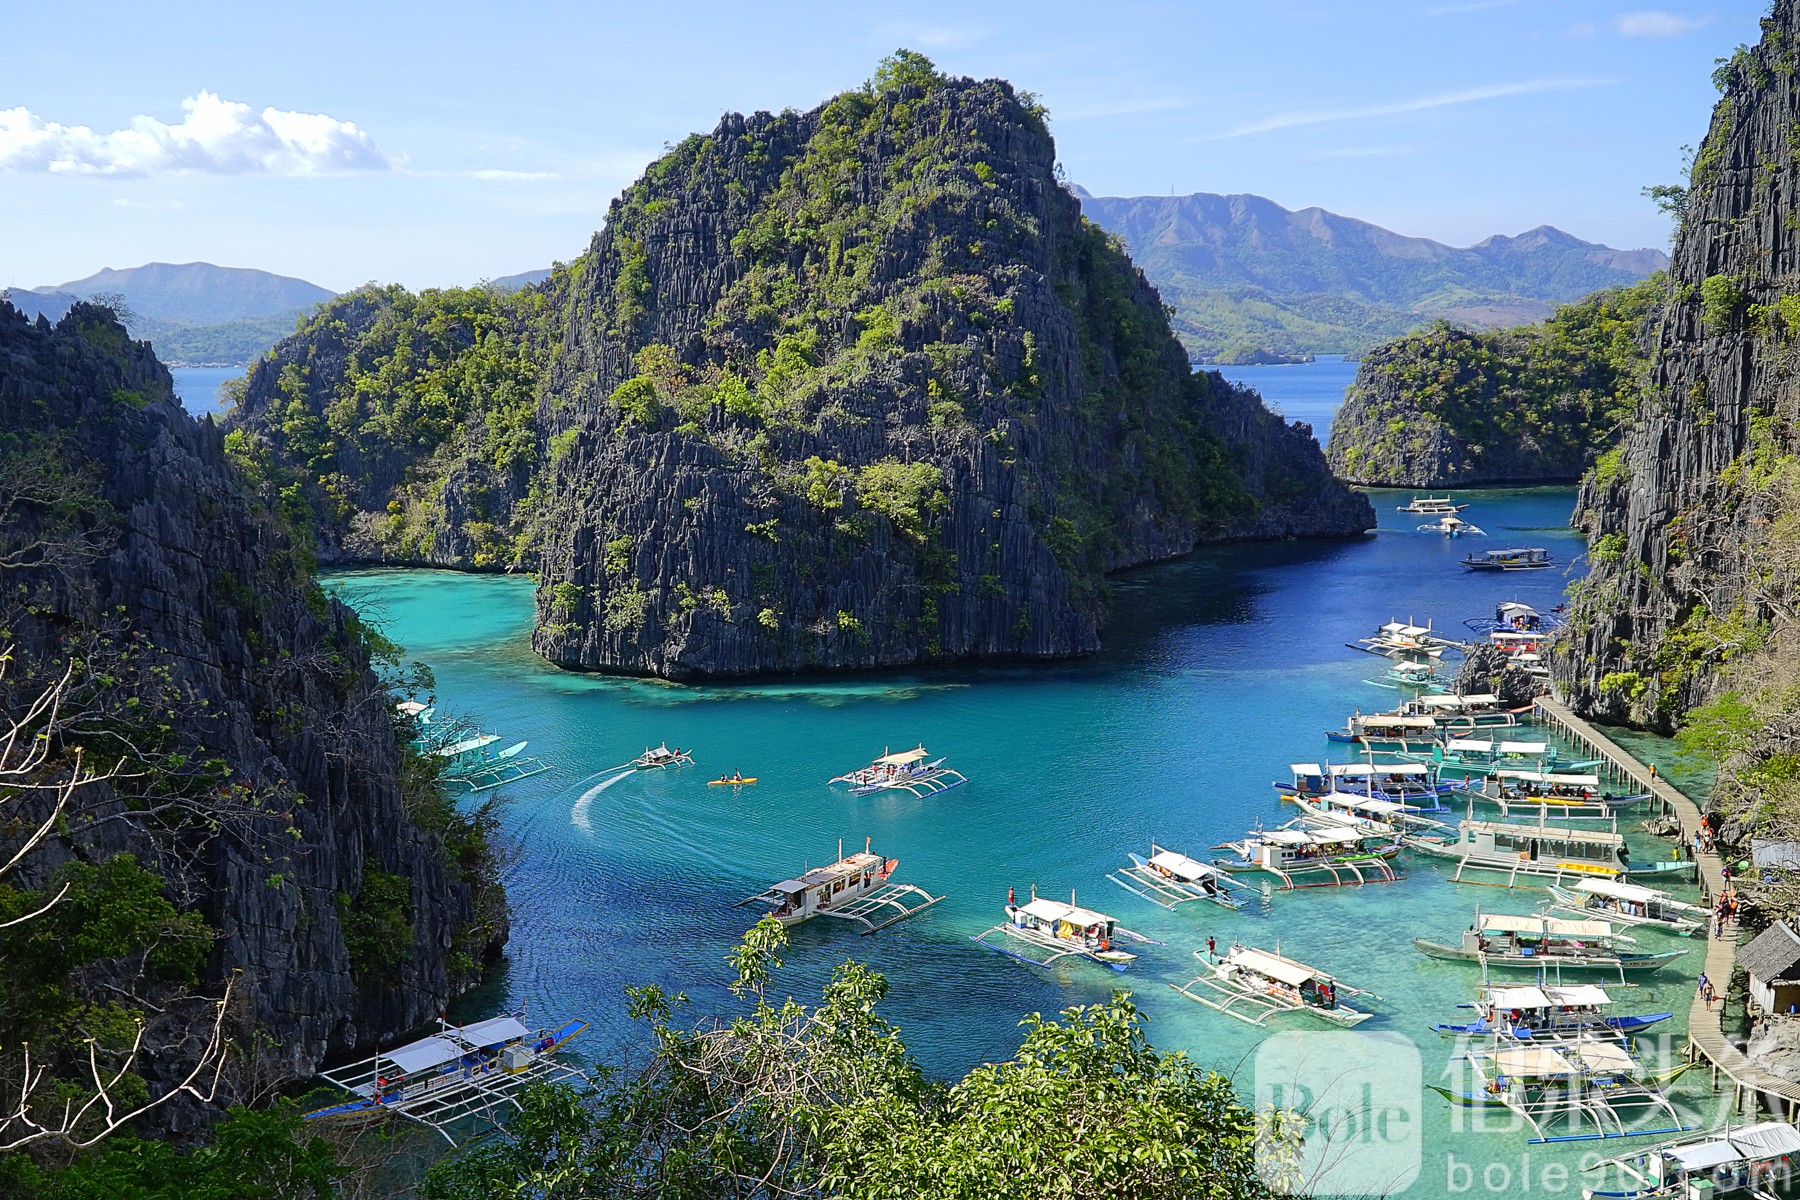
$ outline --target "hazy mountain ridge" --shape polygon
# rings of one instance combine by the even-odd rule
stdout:
[[[1558,305],[1600,290],[1633,282],[1668,264],[1666,256],[1655,249],[1620,250],[1583,240],[1546,225],[1515,236],[1495,235],[1464,249],[1410,236],[1314,207],[1291,211],[1259,195],[1202,193],[1173,197],[1095,197],[1078,188],[1085,214],[1124,242],[1134,258],[1176,312],[1173,323],[1188,352],[1201,359],[1253,345],[1284,353],[1357,352],[1440,317],[1468,325],[1495,326],[1545,318]]]

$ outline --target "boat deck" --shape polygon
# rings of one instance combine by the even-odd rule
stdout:
[[[1746,1093],[1776,1099],[1786,1106],[1787,1117],[1800,1110],[1800,1085],[1770,1073],[1752,1061],[1726,1037],[1721,1025],[1722,1012],[1703,1004],[1697,993],[1691,1004],[1688,1019],[1689,1057],[1704,1058],[1713,1066],[1715,1085],[1719,1071],[1731,1078],[1738,1089],[1739,1107]],[[1605,760],[1607,767],[1653,797],[1679,822],[1684,846],[1689,843],[1693,832],[1700,827],[1700,812],[1692,800],[1657,775],[1652,775],[1641,763],[1560,702],[1545,695],[1534,702],[1542,716],[1573,739],[1584,744]],[[1709,937],[1704,968],[1710,980],[1730,981],[1734,969],[1738,929],[1730,923],[1723,937]],[[1697,858],[1703,899],[1709,901],[1723,892],[1722,864],[1716,852],[1702,850]]]

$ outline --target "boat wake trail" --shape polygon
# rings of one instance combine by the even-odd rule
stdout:
[[[582,794],[575,803],[571,812],[572,823],[585,832],[592,833],[593,829],[590,813],[592,800],[600,793],[634,773],[632,769],[626,769],[600,783]]]

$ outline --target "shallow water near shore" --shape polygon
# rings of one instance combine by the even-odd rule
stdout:
[[[1422,1133],[1422,1171],[1408,1195],[1446,1195],[1473,1162],[1472,1194],[1486,1193],[1482,1169],[1501,1163],[1511,1193],[1529,1173],[1535,1193],[1579,1195],[1580,1178],[1563,1174],[1603,1144],[1528,1147],[1521,1133],[1476,1133],[1424,1084],[1462,1082],[1431,1022],[1467,1020],[1477,969],[1423,958],[1410,944],[1416,935],[1454,942],[1476,911],[1531,912],[1546,893],[1454,884],[1434,861],[1403,855],[1400,882],[1276,894],[1235,914],[1203,903],[1165,912],[1106,880],[1152,839],[1194,853],[1294,815],[1270,785],[1294,762],[1346,757],[1322,737],[1353,709],[1386,709],[1398,694],[1369,684],[1385,662],[1344,647],[1389,618],[1404,617],[1457,633],[1505,599],[1555,607],[1583,548],[1567,524],[1572,488],[1461,493],[1490,537],[1453,541],[1416,531],[1404,493],[1371,492],[1382,528],[1356,541],[1224,546],[1113,579],[1115,614],[1101,653],[1090,659],[696,687],[562,673],[530,653],[531,580],[403,570],[336,573],[327,584],[372,610],[388,634],[436,671],[441,712],[466,714],[509,740],[524,738],[557,769],[508,789],[504,827],[518,849],[506,877],[516,916],[504,974],[463,1006],[470,1017],[526,1005],[535,1019],[587,1018],[593,1026],[572,1048],[596,1060],[642,1044],[623,1011],[623,986],[654,981],[690,995],[696,1015],[730,1011],[724,956],[756,914],[732,903],[865,841],[900,863],[895,878],[946,897],[928,912],[867,938],[843,922],[820,920],[794,929],[782,986],[813,998],[835,964],[854,956],[886,974],[893,988],[884,1009],[928,1071],[947,1078],[1016,1052],[1023,1015],[1102,1001],[1114,987],[1130,987],[1156,1044],[1233,1074],[1248,1098],[1272,1079],[1269,1033],[1330,1030],[1291,1016],[1258,1028],[1218,1015],[1170,989],[1198,971],[1191,952],[1210,937],[1279,949],[1384,997],[1359,1033],[1389,1034],[1389,1043],[1366,1042],[1401,1110],[1395,1136],[1345,1148],[1365,1167],[1355,1183],[1405,1182]],[[998,921],[1009,886],[1023,897],[1034,884],[1046,896],[1078,898],[1156,940],[1124,975],[1086,963],[1042,970],[993,953],[969,939]],[[825,781],[884,752],[921,743],[971,780],[937,797],[853,797]],[[1647,930],[1639,949],[1685,949],[1684,959],[1617,995],[1623,1012],[1676,1011],[1667,1036],[1680,1034],[1702,943]],[[1511,543],[1549,547],[1558,567],[1500,578],[1461,569],[1464,553]],[[622,774],[616,767],[662,741],[694,750],[695,768]],[[1667,844],[1636,833],[1636,813],[1628,823],[1636,862],[1672,857]],[[706,781],[736,771],[760,778],[753,788],[708,787]],[[1604,1143],[1606,1155],[1648,1142]]]

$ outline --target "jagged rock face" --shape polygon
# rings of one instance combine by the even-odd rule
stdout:
[[[542,406],[552,439],[567,448],[553,467],[535,648],[556,663],[685,678],[984,657],[1050,657],[1094,651],[1106,613],[1102,573],[1230,538],[1350,535],[1374,526],[1368,501],[1329,480],[1309,429],[1287,425],[1216,375],[1192,376],[1153,291],[1054,178],[1054,148],[1042,124],[1003,83],[961,80],[844,97],[808,114],[728,116],[710,136],[690,138],[617,203],[589,253]],[[631,416],[624,393],[649,394],[640,347],[668,346],[690,378],[749,377],[760,413],[735,415],[727,405],[690,413],[664,367],[656,412]],[[911,469],[924,504],[896,512],[866,473]],[[770,371],[801,342],[810,362],[782,387]]]
[[[0,688],[9,710],[78,653],[119,675],[108,687],[156,695],[154,721],[186,763],[217,763],[218,776],[159,820],[131,819],[121,796],[102,783],[60,836],[28,861],[22,882],[35,885],[70,859],[97,862],[127,850],[163,875],[177,904],[200,914],[218,935],[201,983],[213,995],[235,978],[244,1051],[237,1066],[265,1083],[309,1077],[325,1058],[396,1037],[436,1015],[448,998],[474,983],[469,964],[450,966],[453,947],[476,958],[498,946],[466,944],[473,899],[439,838],[416,825],[401,792],[392,699],[378,684],[352,611],[317,591],[310,565],[226,457],[218,428],[190,417],[173,397],[169,376],[147,343],[132,343],[106,311],[79,305],[52,330],[0,302],[0,449],[12,472],[32,454],[49,453],[66,465],[72,491],[54,505],[35,498],[8,504],[8,547],[75,538],[76,551],[4,556],[4,624],[19,658]],[[372,871],[405,879],[412,939],[378,977],[355,978],[339,913]]]
[[[1794,335],[1800,321],[1793,297],[1800,292],[1800,206],[1794,146],[1800,119],[1794,57],[1800,34],[1794,0],[1779,0],[1764,23],[1765,39],[1721,73],[1727,85],[1696,163],[1684,221],[1673,258],[1671,295],[1658,325],[1648,387],[1616,465],[1603,464],[1582,486],[1576,520],[1590,537],[1590,580],[1574,595],[1568,635],[1558,645],[1555,669],[1579,711],[1668,729],[1717,685],[1719,665],[1758,642],[1783,635],[1793,593],[1794,423],[1800,411]]]

